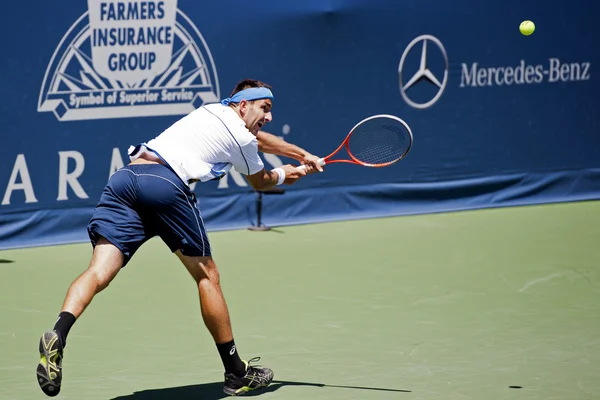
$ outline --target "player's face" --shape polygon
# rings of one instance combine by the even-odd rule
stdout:
[[[272,115],[271,113],[272,103],[270,99],[261,99],[253,102],[247,103],[246,107],[246,111],[243,117],[247,127],[252,133],[256,135],[263,126],[268,122],[272,121]]]

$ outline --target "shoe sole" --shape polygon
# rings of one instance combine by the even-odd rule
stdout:
[[[256,387],[252,388],[245,386],[236,390],[231,389],[227,388],[224,388],[224,393],[230,396],[241,396],[249,392],[250,391],[261,389],[268,386],[271,383],[267,383],[269,384],[260,385]]]
[[[48,351],[54,341],[59,340],[58,335],[54,332],[47,332],[41,337],[39,345],[40,361],[37,367],[36,373],[37,377],[37,381],[42,391],[48,396],[53,397],[59,394],[60,390],[60,383],[62,379],[62,375],[61,368],[57,367],[55,363],[49,362],[51,355]]]

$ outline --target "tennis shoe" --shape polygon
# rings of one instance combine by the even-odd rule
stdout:
[[[50,331],[43,334],[40,339],[39,346],[40,360],[37,369],[37,380],[40,387],[47,396],[53,397],[59,394],[61,386],[62,376],[62,363],[64,347],[57,332]]]
[[[260,357],[255,357],[247,362],[243,361],[246,366],[246,374],[242,377],[238,377],[232,373],[225,373],[224,393],[231,396],[240,396],[245,394],[250,391],[268,386],[271,382],[273,380],[274,374],[271,369],[264,367],[253,366],[249,364],[260,360]]]

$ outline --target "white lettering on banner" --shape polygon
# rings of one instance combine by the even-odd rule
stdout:
[[[590,64],[589,62],[577,63],[561,63],[558,58],[551,58],[550,61],[549,82],[555,82],[559,81],[564,82],[589,80],[590,78],[589,70]]]
[[[124,166],[124,162],[121,156],[120,152],[118,148],[113,148],[110,166],[109,173],[109,178],[115,172]]]
[[[429,34],[423,34],[409,42],[400,59],[398,69],[399,87],[401,96],[405,102],[414,108],[421,109],[429,108],[439,100],[447,86],[448,75],[449,71],[448,55],[445,48],[439,39]],[[566,83],[586,81],[591,81],[591,63],[587,61],[565,61],[555,57],[550,57],[546,63],[529,64],[523,59],[516,65],[488,66],[481,66],[480,61],[468,63],[461,63],[461,74],[459,88],[485,88],[501,86],[526,85],[549,83]]]
[[[535,65],[527,65],[525,60],[521,60],[519,65],[515,67],[510,66],[494,67],[480,67],[477,62],[470,64],[462,63],[461,80],[460,87],[486,87],[519,84],[537,84],[545,82],[545,78],[548,83],[565,82],[586,81],[590,79],[590,62],[581,62],[563,63],[557,58],[550,58],[547,67],[541,64]]]
[[[141,104],[144,105],[161,102],[174,102],[191,101],[194,97],[194,92],[183,89],[175,91],[164,89],[159,93],[146,90],[140,93],[134,93],[130,91],[115,91],[114,93],[106,95],[104,92],[91,92],[85,95],[77,95],[73,93],[69,96],[69,107],[77,109],[85,107],[109,105],[125,105],[132,106]]]
[[[196,26],[177,6],[178,0],[87,0],[87,11],[75,22],[61,40],[51,59],[43,81],[38,108],[39,112],[53,112],[60,121],[168,115],[185,115],[205,103],[219,101],[220,93],[216,67],[209,48]]]
[[[57,201],[62,201],[69,200],[68,195],[69,186],[79,199],[85,199],[89,198],[79,181],[85,169],[85,159],[82,153],[75,151],[59,151],[58,192]],[[5,192],[1,205],[10,205],[11,194],[16,190],[23,190],[25,195],[25,203],[36,203],[38,201],[35,195],[30,175],[24,154],[18,154],[10,177]],[[217,189],[227,189],[230,187],[228,178],[231,177],[235,185],[241,187],[248,187],[249,185],[244,176],[233,168],[231,168],[228,174],[218,181],[218,185]],[[108,179],[116,171],[124,166],[124,161],[118,148],[113,147],[110,162]],[[278,156],[270,154],[263,154],[265,161],[274,168],[279,167],[284,164]],[[69,172],[69,163],[71,159],[74,163],[74,169]],[[196,183],[191,183],[190,188],[194,191]],[[46,167],[44,177],[46,177],[48,172]]]
[[[173,42],[173,28],[176,19],[177,1],[138,1],[124,2],[112,0],[101,1],[95,0],[88,0],[89,17],[91,32],[90,42],[94,67],[101,76],[123,82],[131,87],[145,79],[152,78],[162,73],[170,66]]]
[[[85,168],[85,160],[82,154],[76,151],[62,151],[58,153],[59,155],[59,176],[58,195],[57,200],[59,201],[68,200],[67,191],[67,186],[70,186],[73,191],[75,192],[76,196],[82,199],[87,199],[88,196],[83,189],[78,180]],[[75,168],[72,172],[68,172],[69,159],[73,159],[75,162]]]
[[[32,184],[26,162],[24,154],[18,154],[3,198],[1,205],[9,205],[11,196],[14,190],[23,190],[25,195],[25,203],[34,203],[38,201],[35,196]],[[21,183],[15,182],[20,175]]]
[[[165,89],[162,90],[161,95],[161,100],[164,102],[180,101],[185,100],[187,101],[192,100],[193,96],[193,92],[187,91],[183,88],[176,92],[171,92]]]
[[[160,1],[156,4],[150,1],[143,1],[138,3],[122,2],[118,2],[108,3],[104,2],[100,4],[101,16],[100,20],[135,20],[158,19],[162,19],[164,15],[164,2]]]
[[[130,93],[123,91],[119,92],[119,104],[126,104],[132,106],[139,103],[145,104],[146,103],[154,103],[158,101],[159,93],[152,93],[147,90],[143,93]]]
[[[78,108],[88,106],[101,105],[105,105],[104,96],[104,92],[100,92],[96,94],[91,91],[88,95],[78,96],[75,94],[71,94],[69,97],[69,104],[71,107]]]

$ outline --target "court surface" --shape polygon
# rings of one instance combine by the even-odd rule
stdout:
[[[408,399],[412,400],[571,399],[599,399],[600,391],[600,201],[283,227],[271,232],[230,231],[210,234],[232,318],[235,338],[242,358],[261,357],[260,363],[274,368],[276,381],[259,395],[266,399]],[[71,331],[65,353],[63,387],[57,399],[92,400],[222,399],[222,367],[216,348],[202,322],[194,282],[162,242],[154,240],[146,244],[109,287],[97,297]],[[39,336],[53,325],[70,282],[88,265],[91,247],[88,243],[0,252],[0,400],[45,399],[34,380]]]

